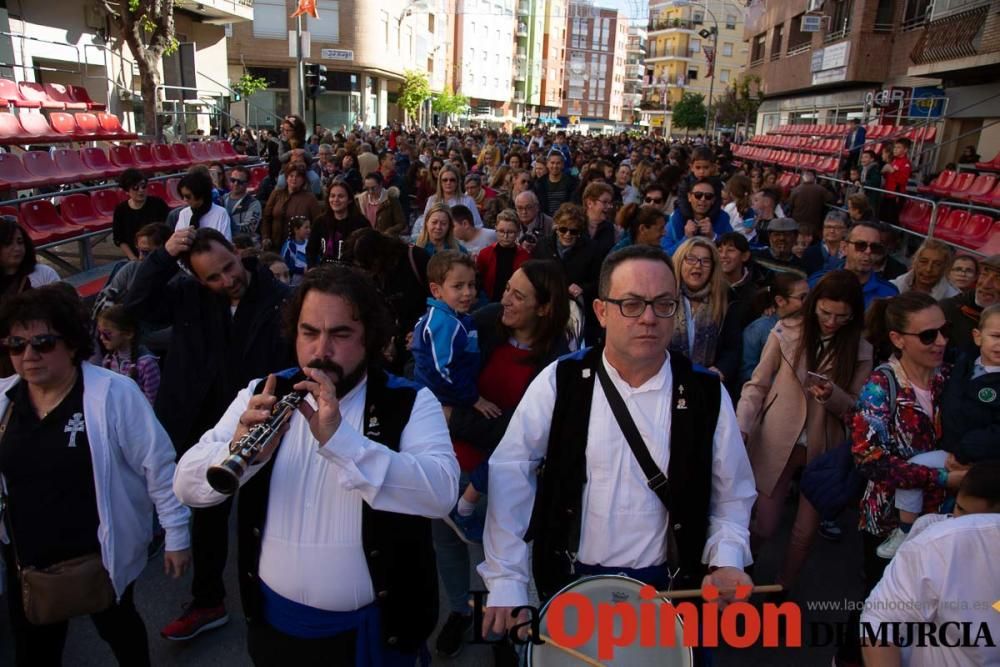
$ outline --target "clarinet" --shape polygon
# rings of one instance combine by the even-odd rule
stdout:
[[[206,473],[207,481],[213,489],[222,494],[233,495],[239,487],[240,480],[247,470],[278,435],[282,428],[291,418],[308,393],[301,391],[292,391],[285,396],[273,407],[270,417],[266,421],[254,426],[242,437],[230,446],[230,455],[219,464],[211,466]]]

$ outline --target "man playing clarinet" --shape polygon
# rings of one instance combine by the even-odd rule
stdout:
[[[594,310],[606,333],[606,346],[581,350],[546,367],[529,386],[489,464],[490,501],[484,539],[486,561],[478,568],[489,590],[483,632],[504,633],[526,617],[512,618],[513,608],[528,604],[528,584],[532,575],[543,602],[579,576],[623,573],[663,590],[671,581],[670,565],[680,568],[681,585],[714,584],[731,600],[736,585],[753,585],[743,568],[751,563],[748,524],[757,491],[728,393],[720,390],[720,378],[667,351],[678,305],[677,281],[669,258],[657,248],[633,246],[612,254],[603,262]],[[533,572],[529,570],[529,542],[533,540]]]
[[[299,368],[253,382],[238,394],[217,425],[180,459],[174,481],[176,496],[192,507],[211,506],[227,499],[206,482],[207,469],[229,457],[230,447],[257,425],[268,423],[275,402],[295,390],[307,394],[281,433],[259,454],[242,477],[238,502],[239,571],[242,600],[248,624],[248,652],[256,665],[414,665],[437,621],[437,579],[429,518],[446,517],[457,495],[459,471],[441,406],[431,393],[385,373],[379,362],[391,330],[391,321],[371,280],[351,268],[330,265],[308,272],[288,308],[285,327],[294,341]]]

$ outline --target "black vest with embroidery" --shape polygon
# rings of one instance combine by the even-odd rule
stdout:
[[[580,543],[583,493],[587,479],[586,450],[597,363],[601,363],[603,348],[593,348],[559,361],[556,373],[557,392],[546,456],[539,471],[538,489],[529,528],[524,539],[533,541],[533,569],[536,586],[543,602],[574,580],[573,566]],[[707,536],[711,491],[714,436],[720,405],[720,381],[713,373],[696,371],[685,357],[674,353],[670,358],[672,381],[670,452],[667,474],[670,493],[668,512],[670,543],[670,566],[681,569],[680,582],[693,582],[697,588],[706,568],[701,561]]]
[[[416,652],[434,630],[438,616],[438,580],[429,518],[372,509],[368,504],[362,502],[362,546],[381,616],[383,642],[387,647],[406,653]],[[251,633],[255,624],[264,622],[261,616],[261,596],[258,569],[270,490],[270,481],[277,450],[264,467],[240,488],[238,499],[239,580],[244,611]],[[416,398],[417,388],[381,371],[372,371],[368,374],[363,422],[363,434],[394,451],[399,451],[402,432],[408,421]],[[291,391],[292,380],[279,375],[275,394],[280,397]],[[257,394],[264,388],[262,382],[254,389]],[[330,577],[338,576],[337,570],[331,570]]]

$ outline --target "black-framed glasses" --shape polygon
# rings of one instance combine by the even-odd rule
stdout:
[[[629,318],[638,318],[642,316],[648,305],[652,307],[655,316],[662,319],[673,317],[677,308],[677,301],[669,297],[660,297],[656,299],[648,300],[632,297],[622,299],[618,299],[606,298],[602,300],[608,303],[614,304],[618,306],[622,315]]]
[[[37,352],[42,354],[52,352],[59,341],[63,339],[62,335],[47,333],[49,334],[41,334],[26,338],[18,336],[8,336],[0,341],[0,345],[11,354],[18,356],[24,353],[26,349],[29,345]]]
[[[690,266],[704,266],[710,269],[713,265],[713,261],[712,257],[699,257],[689,254],[685,256],[683,261]]]
[[[248,181],[246,179],[230,178],[229,180],[232,185],[243,185],[247,184]]]
[[[644,202],[647,204],[651,204],[658,205],[662,204],[664,200],[660,198],[645,197]]]
[[[578,236],[582,233],[580,229],[563,227],[559,227],[554,230],[561,235]]]
[[[692,192],[691,195],[694,199],[699,200],[705,200],[709,201],[714,200],[716,194],[708,192]]]
[[[871,243],[864,241],[850,241],[849,243],[853,246],[856,252],[863,253],[870,249],[872,254],[880,255],[885,253],[887,247],[883,244],[878,242]]]
[[[950,337],[951,329],[951,323],[947,323],[938,328],[929,329],[919,332],[897,332],[902,335],[907,336],[915,336],[924,345],[931,345],[936,342],[939,334],[947,341]]]

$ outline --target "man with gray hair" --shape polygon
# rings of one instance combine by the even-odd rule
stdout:
[[[523,233],[530,232],[539,237],[547,237],[551,235],[553,227],[553,221],[551,217],[542,212],[536,194],[530,190],[526,190],[517,195],[514,202],[515,207],[522,229]]]
[[[357,158],[358,168],[362,178],[363,178],[373,171],[378,170],[379,162],[377,155],[372,150],[372,145],[369,143],[362,143],[360,147],[360,153]]]
[[[839,268],[843,265],[844,257],[843,243],[847,232],[847,216],[840,210],[831,210],[826,214],[823,224],[821,241],[806,248],[802,256],[802,261],[809,275],[821,271],[827,271]]]

